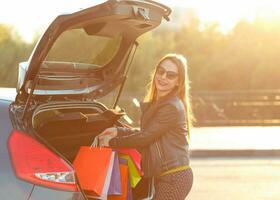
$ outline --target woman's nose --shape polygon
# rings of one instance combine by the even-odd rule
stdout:
[[[161,78],[166,79],[167,73],[165,71],[161,76]]]

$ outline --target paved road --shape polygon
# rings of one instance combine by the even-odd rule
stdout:
[[[256,149],[261,150],[280,149],[279,141],[280,137],[280,126],[237,126],[235,127],[195,127],[191,129],[191,141],[190,148],[193,150],[200,150],[207,149],[205,150],[220,149],[233,150]]]
[[[191,163],[194,173],[194,185],[187,199],[188,200],[280,200],[280,158],[230,158],[208,158],[204,159],[200,158],[192,158]]]

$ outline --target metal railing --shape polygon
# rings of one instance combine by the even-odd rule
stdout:
[[[253,126],[260,125],[264,126],[267,125],[280,125],[280,90],[246,90],[242,91],[201,91],[192,93],[192,100],[193,112],[195,116],[196,120],[195,126],[233,126],[248,125],[246,126],[255,125]]]

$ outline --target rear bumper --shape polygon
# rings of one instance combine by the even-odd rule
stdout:
[[[63,191],[46,188],[38,186],[35,186],[33,190],[29,199],[32,200],[69,200],[69,199],[74,200],[87,200],[82,196],[84,195],[80,192]]]

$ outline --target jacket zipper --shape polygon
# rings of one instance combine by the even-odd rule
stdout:
[[[162,162],[162,155],[157,142],[155,143],[158,151],[159,156]]]
[[[159,156],[164,165],[164,166],[166,169],[165,170],[167,171],[169,169],[165,161],[164,159],[163,161],[163,153],[162,153],[158,143],[156,141],[156,145],[158,152]]]

